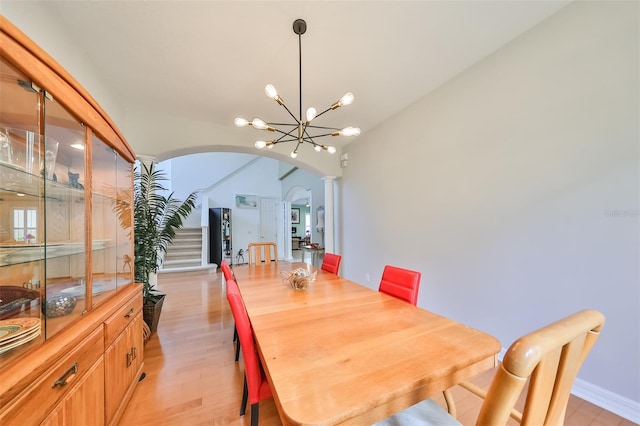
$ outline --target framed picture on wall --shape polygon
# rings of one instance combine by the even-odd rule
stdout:
[[[291,222],[294,224],[299,224],[300,222],[300,209],[298,208],[292,208],[291,211]]]
[[[257,196],[255,195],[236,194],[235,198],[236,208],[243,208],[254,209],[258,208],[258,203]]]

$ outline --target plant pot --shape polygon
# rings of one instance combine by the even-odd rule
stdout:
[[[145,300],[143,304],[143,318],[144,322],[148,325],[151,335],[157,331],[157,328],[160,317],[162,306],[166,295],[160,295],[156,301],[149,300]]]

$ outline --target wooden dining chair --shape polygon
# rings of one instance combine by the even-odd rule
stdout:
[[[278,260],[278,255],[277,244],[274,242],[253,242],[248,244],[248,265],[259,264],[263,262],[269,265],[272,261],[277,262]]]
[[[245,374],[240,416],[244,416],[246,410],[247,402],[251,405],[251,426],[258,426],[259,410],[259,402],[272,397],[272,392],[255,348],[255,343],[252,328],[243,302],[240,294],[231,294],[229,300],[236,323],[245,366]]]
[[[341,256],[331,253],[325,253],[321,267],[321,269],[334,274],[338,275],[339,268],[341,261]]]
[[[379,287],[379,291],[410,303],[415,306],[417,305],[418,295],[421,278],[422,273],[389,265],[385,265]]]
[[[598,337],[605,321],[603,314],[594,310],[583,310],[533,332],[519,339],[510,346],[487,391],[467,382],[459,385],[484,399],[475,425],[505,425],[510,416],[525,426],[552,425],[559,425],[563,424],[571,389],[579,370]],[[378,426],[387,426],[409,424],[428,424],[427,419],[434,415],[438,420],[434,424],[441,425],[460,424],[431,399],[417,404],[376,424]],[[516,410],[514,406],[527,382],[529,382],[523,411]]]

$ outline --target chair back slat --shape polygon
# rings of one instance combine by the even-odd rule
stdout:
[[[259,264],[263,263],[269,264],[273,261],[274,262],[278,262],[278,255],[277,244],[274,242],[252,242],[248,244],[248,261],[249,265],[255,264]]]
[[[505,424],[528,379],[530,379],[524,408],[522,412],[522,425],[559,425],[563,424],[570,391],[580,368],[596,340],[605,322],[605,318],[600,312],[593,310],[583,310],[522,337],[510,346],[491,384],[477,419],[477,425],[486,425]]]

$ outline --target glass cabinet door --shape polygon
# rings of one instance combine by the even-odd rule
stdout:
[[[92,157],[92,239],[93,244],[92,259],[92,286],[94,295],[93,302],[94,307],[100,303],[112,292],[125,285],[133,283],[132,224],[132,166],[97,137],[93,134]]]
[[[86,222],[87,209],[84,183],[86,174],[85,161],[86,129],[59,104],[55,100],[45,99],[45,132],[42,148],[40,173],[44,179],[46,258],[45,262],[46,296],[44,311],[46,318],[46,338],[50,337],[83,314],[87,309],[86,256],[85,251],[87,227]]]
[[[118,219],[117,226],[117,234],[116,238],[117,244],[117,282],[119,287],[134,283],[133,268],[133,211],[133,192],[132,188],[133,176],[133,165],[118,155],[116,159],[116,193],[117,215]]]
[[[41,293],[43,289],[45,237],[42,196],[43,192],[43,183],[38,171],[39,155],[41,151],[40,124],[40,109],[42,96],[27,78],[3,60],[0,60],[0,362],[5,352],[21,352],[43,340],[43,330],[40,307],[43,297]]]

